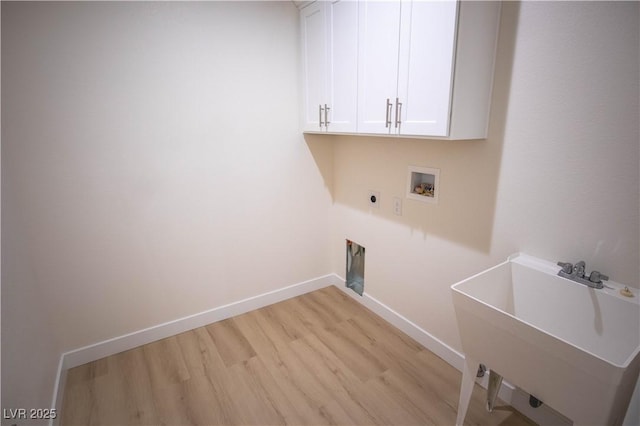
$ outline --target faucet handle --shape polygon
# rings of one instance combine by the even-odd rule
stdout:
[[[571,263],[565,262],[557,262],[557,265],[562,267],[562,270],[564,273],[571,274],[573,270],[573,266]]]
[[[602,281],[606,281],[610,278],[609,277],[595,270],[591,272],[589,277],[589,281],[595,283],[601,283]]]

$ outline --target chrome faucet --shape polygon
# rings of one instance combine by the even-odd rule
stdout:
[[[573,273],[575,277],[580,278],[584,278],[585,274],[586,263],[583,261],[578,261],[573,267]]]
[[[560,262],[556,263],[563,268],[557,273],[557,275],[588,286],[593,288],[600,289],[604,287],[603,281],[610,279],[606,275],[602,274],[598,271],[592,271],[587,278],[585,273],[586,265],[584,261],[580,261],[573,265],[570,263]]]

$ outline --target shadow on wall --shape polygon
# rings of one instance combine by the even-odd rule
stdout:
[[[311,153],[318,169],[322,176],[325,186],[331,195],[332,202],[335,202],[334,189],[334,144],[337,136],[310,134],[303,134],[304,138]]]
[[[425,240],[430,234],[488,253],[490,248],[507,112],[519,8],[518,3],[504,3],[502,7],[488,138],[483,140],[450,141],[368,136],[304,134],[305,140],[330,191],[334,202],[368,213],[372,216],[401,223],[423,234]],[[408,169],[409,165],[440,169],[439,204],[430,204],[406,198]],[[368,202],[369,190],[380,191],[380,209],[373,209]],[[393,214],[393,197],[402,199],[402,215]],[[329,150],[333,150],[333,162],[327,159]]]

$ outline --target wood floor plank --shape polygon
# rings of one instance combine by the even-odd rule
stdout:
[[[172,336],[143,346],[143,352],[148,366],[149,374],[153,386],[157,388],[181,382],[190,378],[189,373],[184,361],[176,336]]]
[[[235,323],[233,318],[229,318],[206,326],[207,330],[211,336],[218,352],[224,361],[226,366],[229,367],[237,363],[247,360],[256,355],[255,351]]]
[[[422,413],[426,424],[441,425],[451,425],[455,423],[456,415],[456,409],[441,399],[431,390],[421,385],[415,378],[408,375],[403,371],[392,370],[387,371],[377,378],[390,394],[396,395],[396,397],[411,403],[415,407]]]
[[[345,365],[351,371],[363,382],[385,371],[388,367],[377,357],[371,352],[372,346],[361,344],[355,335],[353,339],[346,333],[342,325],[338,324],[335,328],[330,330],[322,329],[317,330],[315,336],[341,360]]]
[[[311,332],[315,332],[319,329],[330,328],[335,324],[336,320],[327,312],[319,308],[304,297],[295,297],[284,302],[286,307],[292,315],[294,321],[302,325]]]
[[[290,392],[284,392],[278,382],[273,375],[279,375],[277,370],[271,373],[269,368],[257,356],[244,363],[248,376],[255,379],[256,387],[283,420],[285,424],[293,425],[300,424],[311,421],[315,424],[323,424],[322,419],[318,412],[304,402],[300,403],[299,398]]]
[[[286,302],[281,302],[253,312],[260,314],[262,319],[272,324],[274,333],[276,333],[288,342],[298,339],[311,332],[310,330],[297,320],[295,316]]]
[[[60,422],[64,425],[92,425],[91,417],[94,412],[95,402],[95,396],[93,392],[94,384],[94,380],[76,380],[72,378],[77,375],[81,375],[85,372],[76,373],[77,369],[84,367],[82,366],[70,370],[65,388]]]
[[[108,425],[125,424],[129,423],[129,407],[127,406],[126,385],[124,374],[119,374],[119,359],[114,356],[107,359],[109,372],[105,375],[96,378],[93,382],[93,386],[92,393],[94,397],[92,411],[88,424],[91,425]]]
[[[418,352],[413,363],[402,362],[402,368],[413,377],[419,377],[423,385],[427,387],[449,405],[453,407],[457,407],[461,380],[461,373],[456,369],[428,350],[423,350]]]
[[[65,393],[63,400],[62,418],[61,424],[78,424],[87,425],[92,424],[91,420],[91,416],[94,411],[95,403],[94,383],[96,378],[102,377],[108,373],[108,358],[104,358],[99,360],[88,363],[69,370],[67,374]]]
[[[193,386],[204,388],[208,391],[208,397],[207,404],[211,406],[214,411],[211,417],[210,424],[233,424],[234,415],[231,409],[232,398],[223,385],[231,379],[223,360],[221,359],[209,334],[203,327],[177,336],[190,376],[198,380]]]
[[[157,414],[163,425],[191,425],[222,424],[214,421],[216,413],[210,399],[211,391],[209,381],[202,377],[194,376],[187,380],[177,383],[169,384],[161,388],[154,389],[153,394],[154,399],[157,405]]]
[[[321,407],[331,399],[307,369],[296,354],[291,349],[287,334],[282,334],[280,329],[262,316],[260,310],[236,318],[236,323],[255,349],[260,358],[286,396],[299,410],[309,414],[320,413]],[[317,424],[326,424],[321,416],[317,420]]]
[[[200,328],[182,333],[176,336],[182,355],[184,363],[190,376],[204,376],[208,370],[220,371],[226,366],[220,357],[208,332]]]
[[[359,424],[338,402],[335,398],[319,409],[320,414],[324,421],[325,422],[321,424],[336,425],[355,425]],[[314,423],[307,422],[304,424],[312,424]]]
[[[126,424],[135,425],[143,425],[158,424],[159,420],[157,416],[157,411],[152,391],[153,387],[149,373],[147,361],[142,348],[138,348],[115,355],[113,358],[117,363],[117,370],[123,373],[120,375],[124,378],[123,389],[126,402],[127,420]]]
[[[77,367],[69,371],[66,382],[68,386],[74,386],[83,382],[87,382],[104,375],[108,373],[108,362],[106,357]]]
[[[344,299],[339,299],[337,302],[336,298],[332,297],[330,292],[324,291],[318,291],[307,294],[302,300],[308,302],[308,304],[312,306],[324,315],[327,321],[333,321],[335,324],[349,319],[352,315],[351,311],[347,307],[348,300]]]
[[[251,375],[251,370],[246,366],[250,361],[235,364],[229,368],[233,379],[225,384],[234,398],[232,402],[239,417],[239,423],[247,425],[282,425],[286,424],[284,417],[272,403],[265,391],[261,386],[257,378]]]
[[[360,333],[368,337],[373,344],[382,343],[391,348],[397,348],[411,352],[417,352],[424,349],[420,344],[396,328],[385,322],[379,317],[373,318],[372,315],[363,311],[353,316],[347,320],[352,326],[360,331]]]
[[[69,370],[64,395],[60,425],[395,425],[449,425],[455,422],[461,373],[431,352],[335,287],[328,287],[317,291],[146,345]],[[531,422],[510,407],[501,405],[491,413],[485,411],[485,391],[475,386],[465,424],[474,425],[531,426]]]
[[[257,310],[234,318],[235,323],[253,347],[257,355],[264,356],[271,356],[285,350],[293,339],[290,333],[279,324],[279,319],[275,318],[273,309],[268,312],[261,310]]]
[[[311,372],[316,376],[321,384],[327,391],[355,421],[358,424],[380,424],[374,413],[370,412],[367,405],[361,402],[361,397],[363,386],[362,381],[328,348],[322,342],[316,335],[310,335],[291,344]]]
[[[431,424],[423,411],[402,396],[392,391],[379,377],[375,377],[367,382],[363,387],[366,393],[366,400],[362,403],[366,404],[370,412],[374,412],[378,423],[382,424],[403,425],[426,425]]]

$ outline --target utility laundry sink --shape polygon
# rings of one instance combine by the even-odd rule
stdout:
[[[557,276],[560,267],[554,263],[523,254],[515,254],[503,263],[453,285],[453,299],[465,360],[457,422],[461,426],[465,416],[479,363],[484,364],[514,385],[529,393],[572,420],[575,424],[618,425],[623,422],[640,370],[640,307],[638,294],[631,298],[620,295],[621,284],[607,282],[604,289],[597,289]]]

